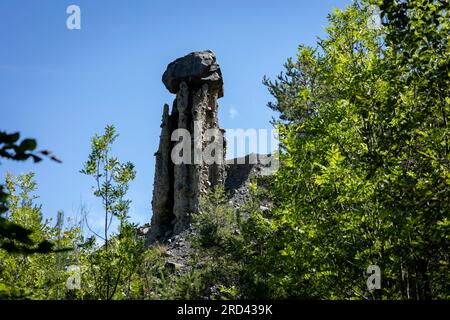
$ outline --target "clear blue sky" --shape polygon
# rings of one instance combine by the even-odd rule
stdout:
[[[115,124],[120,136],[113,150],[120,160],[133,162],[137,170],[137,179],[131,185],[129,198],[133,201],[130,214],[132,221],[142,224],[150,221],[155,152],[158,144],[163,103],[171,103],[174,97],[167,92],[161,81],[161,76],[169,62],[192,51],[212,49],[216,54],[224,76],[225,96],[219,100],[220,110],[219,117],[222,128],[270,128],[271,113],[265,105],[271,98],[262,82],[264,74],[272,78],[280,72],[286,59],[295,55],[299,44],[313,45],[318,37],[325,35],[323,28],[328,24],[326,17],[334,7],[344,8],[351,0],[281,0],[275,1],[253,0],[192,1],[104,0],[0,0],[0,129],[10,132],[20,131],[23,137],[37,138],[39,148],[50,149],[63,160],[63,165],[48,161],[38,164],[3,161],[0,167],[0,179],[7,171],[17,174],[35,170],[45,218],[56,217],[57,210],[64,210],[67,216],[73,215],[82,202],[88,207],[93,228],[100,227],[96,222],[101,215],[100,204],[91,194],[92,179],[78,173],[89,152],[90,138],[96,133],[101,133],[106,124]],[[71,3],[81,6],[81,30],[67,30],[66,25],[66,9]]]

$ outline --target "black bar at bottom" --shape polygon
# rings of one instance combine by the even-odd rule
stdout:
[[[106,317],[121,318],[125,320],[168,319],[234,319],[238,320],[247,319],[314,319],[321,316],[353,318],[378,318],[382,320],[388,315],[401,314],[403,319],[409,316],[417,317],[420,313],[429,318],[435,315],[446,315],[450,310],[450,301],[314,301],[298,300],[254,301],[247,300],[237,301],[31,301],[27,301],[0,301],[0,312],[1,316],[12,315],[16,318],[26,313],[34,316],[52,317],[60,319],[70,318],[89,319],[95,315],[107,320]]]

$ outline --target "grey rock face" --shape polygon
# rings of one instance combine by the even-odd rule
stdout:
[[[191,87],[195,87],[200,88],[203,84],[207,83],[210,89],[218,92],[218,98],[223,97],[223,81],[221,71],[214,54],[211,50],[203,51],[193,52],[183,57],[177,59],[168,65],[167,69],[164,73],[162,79],[163,83],[170,92],[175,94],[179,91],[180,85],[183,82],[189,83]]]
[[[249,187],[249,183],[252,178],[263,176],[273,175],[278,162],[278,158],[270,154],[257,154],[251,153],[244,157],[227,160],[226,173],[225,188],[229,195],[230,199],[230,203],[237,207],[243,206],[250,194]],[[262,211],[266,210],[261,208]],[[264,205],[265,208],[268,207]]]
[[[168,90],[176,95],[170,116],[168,112],[168,105],[164,107],[159,148],[156,154],[156,164],[152,205],[153,213],[149,240],[152,241],[169,237],[174,234],[178,234],[189,226],[191,213],[198,212],[200,196],[207,193],[216,185],[225,183],[225,144],[222,138],[224,130],[219,128],[217,99],[223,96],[223,83],[220,68],[212,51],[202,51],[189,54],[170,63],[163,76],[163,81]],[[174,145],[178,142],[171,141],[172,133],[178,129],[183,129],[189,131],[191,137],[190,146],[191,161],[187,163],[174,164],[171,157]],[[223,144],[223,152],[218,155],[216,163],[208,164],[204,162],[198,163],[193,160],[196,155],[195,150],[204,150],[212,141],[218,141]],[[208,135],[212,128],[217,133],[213,136]]]
[[[171,223],[174,218],[171,206],[173,202],[171,198],[171,178],[173,175],[173,168],[170,164],[170,158],[171,132],[172,126],[169,115],[169,106],[166,104],[163,109],[163,113],[161,127],[161,133],[159,146],[158,150],[155,154],[156,158],[155,174],[153,194],[152,204],[153,212],[158,213],[153,215],[152,220],[152,233],[164,234],[169,231]]]

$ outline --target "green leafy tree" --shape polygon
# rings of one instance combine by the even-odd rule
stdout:
[[[22,226],[14,223],[1,216],[9,210],[7,204],[9,195],[4,189],[4,185],[0,185],[0,248],[10,252],[34,253],[35,252],[51,252],[52,248],[52,244],[46,240],[39,243],[35,243],[30,239],[31,231]],[[45,150],[36,152],[37,142],[33,139],[23,139],[19,144],[20,133],[9,134],[0,130],[0,158],[18,161],[24,161],[30,158],[36,163],[41,161],[43,156],[47,156],[54,161],[61,162],[56,156],[52,155],[50,151]]]
[[[368,1],[357,1],[343,11],[335,10],[329,17],[330,25],[327,29],[327,38],[319,41],[317,48],[301,46],[296,60],[287,60],[285,72],[274,81],[264,80],[275,100],[268,106],[281,113],[275,124],[279,130],[282,147],[281,168],[277,174],[273,190],[279,206],[268,219],[256,209],[252,231],[263,248],[264,256],[253,254],[258,266],[255,276],[264,279],[265,292],[274,297],[358,298],[423,299],[448,297],[449,228],[448,125],[449,98],[448,1],[378,1],[383,24],[374,24],[374,7]],[[378,265],[382,272],[382,289],[373,291],[367,289],[365,271],[369,265]]]
[[[131,285],[134,275],[145,252],[143,240],[137,237],[137,226],[130,223],[128,215],[130,200],[125,199],[130,183],[135,177],[134,165],[130,162],[120,163],[117,158],[111,156],[111,147],[117,136],[114,126],[106,126],[104,134],[100,136],[96,135],[91,140],[91,152],[80,173],[92,176],[95,180],[94,195],[102,200],[104,212],[104,222],[103,235],[95,234],[104,241],[102,247],[94,250],[89,259],[89,270],[94,287],[92,298],[110,299],[127,297],[127,292],[132,291]],[[118,234],[112,234],[110,229],[113,218],[119,219],[119,227]]]
[[[78,263],[78,256],[84,254],[75,250],[63,250],[67,248],[73,249],[79,245],[83,240],[80,227],[69,220],[70,226],[66,228],[63,227],[63,213],[58,214],[58,221],[55,226],[51,226],[51,220],[43,220],[41,206],[36,204],[37,196],[34,195],[37,186],[34,180],[34,172],[16,177],[10,174],[6,175],[6,185],[9,196],[7,204],[9,208],[7,220],[14,224],[19,225],[30,232],[29,238],[32,243],[42,243],[46,241],[55,245],[54,249],[40,253],[34,249],[32,254],[28,251],[14,249],[14,253],[0,248],[0,294],[2,298],[62,299],[69,297],[70,293],[66,285],[69,274],[65,268],[70,265]]]
[[[200,247],[222,247],[227,245],[227,241],[229,240],[233,233],[238,231],[237,222],[238,218],[234,209],[228,202],[228,201],[224,188],[219,186],[214,189],[208,196],[202,197],[200,201],[200,206],[201,210],[197,213],[193,213],[193,226],[195,229],[196,237],[195,239]]]
[[[3,255],[5,252],[26,254],[55,252],[54,245],[46,239],[44,239],[38,243],[33,241],[32,236],[33,231],[19,224],[15,223],[9,219],[3,216],[8,210],[8,199],[9,195],[5,190],[4,184],[0,184],[0,251]],[[49,157],[52,160],[60,163],[61,161],[48,150],[36,151],[37,143],[35,139],[24,139],[19,142],[20,136],[18,132],[10,134],[0,130],[0,158],[18,161],[24,161],[30,158],[36,163],[41,161],[43,156]],[[24,291],[19,289],[12,285],[9,286],[3,283],[0,289],[0,298],[20,298],[24,296]],[[67,249],[61,249],[64,251]]]

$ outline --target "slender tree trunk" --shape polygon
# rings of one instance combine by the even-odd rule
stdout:
[[[104,225],[105,233],[105,248],[107,254],[108,252],[108,212],[109,208],[108,191],[108,172],[107,168],[108,160],[108,153],[106,150],[104,162],[105,184],[106,189],[105,192],[105,221]],[[108,269],[106,276],[106,299],[109,300],[110,298],[110,273]]]

